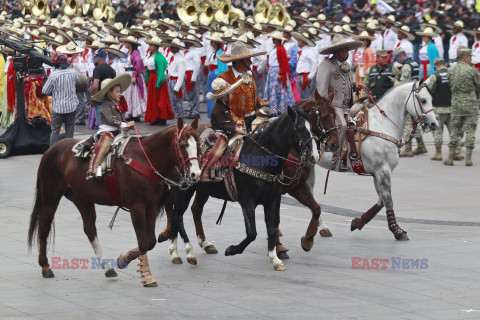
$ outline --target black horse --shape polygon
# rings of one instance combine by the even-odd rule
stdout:
[[[276,270],[286,270],[283,263],[276,255],[276,231],[278,224],[282,186],[276,179],[280,177],[284,163],[291,149],[296,150],[300,155],[304,164],[316,162],[319,157],[317,148],[313,146],[313,136],[310,124],[307,120],[307,115],[299,108],[290,108],[271,123],[265,130],[252,136],[252,139],[244,138],[244,144],[239,157],[240,167],[234,170],[233,174],[237,200],[242,207],[246,230],[246,238],[239,244],[228,247],[225,252],[226,256],[241,254],[249,244],[256,239],[255,210],[258,205],[263,205],[268,237],[268,258]],[[196,259],[183,225],[183,215],[187,208],[192,197],[197,190],[215,198],[232,201],[232,191],[227,190],[225,182],[200,182],[186,190],[182,190],[177,187],[172,187],[169,192],[173,192],[174,205],[170,235],[170,253],[172,257],[172,262],[179,258],[177,250],[177,237],[179,232],[186,245],[188,263],[196,264]],[[257,162],[247,163],[246,159],[261,159]]]

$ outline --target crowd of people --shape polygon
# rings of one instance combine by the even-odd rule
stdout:
[[[63,123],[67,136],[72,136],[74,124],[99,128],[101,103],[90,98],[101,90],[102,82],[124,73],[131,74],[131,83],[117,106],[127,121],[143,121],[155,125],[165,125],[167,120],[180,117],[193,119],[200,116],[200,102],[205,101],[215,79],[229,70],[234,80],[246,73],[253,75],[255,89],[254,96],[237,95],[239,108],[231,110],[233,120],[244,120],[248,128],[261,104],[257,100],[265,99],[261,106],[269,105],[272,113],[282,112],[295,103],[313,97],[315,90],[325,85],[320,64],[331,57],[332,39],[339,34],[347,42],[359,43],[340,66],[342,72],[351,74],[354,83],[345,85],[363,85],[367,90],[356,92],[356,97],[371,95],[377,101],[393,86],[417,79],[428,80],[433,93],[437,87],[442,96],[434,97],[435,109],[441,128],[435,135],[436,153],[431,160],[441,160],[442,130],[445,125],[450,133],[450,153],[445,165],[463,157],[458,143],[466,133],[467,163],[471,165],[471,152],[474,147],[475,131],[478,120],[478,76],[457,90],[458,82],[465,84],[465,75],[480,70],[480,28],[476,29],[479,16],[475,8],[475,1],[352,1],[290,1],[284,6],[291,16],[280,22],[278,16],[261,21],[253,19],[256,1],[232,1],[248,15],[245,19],[214,21],[199,20],[193,23],[183,23],[177,12],[178,3],[167,0],[161,2],[132,0],[128,5],[114,2],[117,22],[110,24],[94,20],[89,12],[86,17],[70,17],[63,15],[58,5],[51,4],[51,17],[33,17],[16,5],[0,13],[0,31],[14,40],[34,40],[37,46],[53,53],[54,68],[45,65],[46,77],[34,76],[25,79],[25,92],[28,118],[43,117],[53,126],[52,144],[58,140],[58,131]],[[0,125],[7,128],[16,116],[15,75],[9,49],[4,47],[0,59],[0,92],[3,88]],[[400,156],[410,156],[427,152],[420,133],[411,126],[414,119],[409,119],[403,139],[408,142]],[[261,55],[254,55],[243,65],[232,66],[239,49],[238,42],[254,52],[267,52]],[[75,93],[75,87],[65,85],[75,80],[78,74],[84,75],[91,85],[86,93]],[[207,100],[207,110],[210,117],[215,101]],[[417,139],[417,149],[412,150],[411,135]],[[445,94],[447,83],[450,94]]]

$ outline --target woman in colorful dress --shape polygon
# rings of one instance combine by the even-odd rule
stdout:
[[[434,60],[439,57],[438,50],[432,39],[438,36],[431,27],[426,27],[423,31],[417,32],[415,34],[422,36],[422,43],[419,51],[419,55],[421,66],[420,71],[420,75],[425,81],[431,74],[435,73]]]
[[[286,40],[282,43],[286,51],[289,62],[290,71],[289,80],[291,84],[293,94],[295,103],[301,101],[300,95],[297,84],[297,79],[296,68],[298,60],[297,55],[298,57],[298,46],[296,42],[292,39],[291,32],[293,32],[293,28],[288,24],[283,31],[283,35]]]
[[[359,35],[352,38],[357,41],[362,41],[363,45],[359,48],[355,50],[353,58],[355,69],[355,83],[359,84],[363,84],[364,78],[367,71],[370,67],[376,64],[376,54],[370,46],[372,41],[377,38],[374,36],[370,36],[367,31],[364,31]]]
[[[210,42],[210,46],[207,50],[205,65],[208,65],[209,71],[207,81],[207,92],[213,92],[212,83],[216,78],[220,74],[228,70],[227,65],[222,62],[217,57],[225,52],[222,49],[222,44],[227,43],[222,38],[221,34],[215,31],[210,38],[206,37]],[[210,119],[211,112],[214,106],[215,101],[211,100],[207,100],[207,114]]]
[[[126,120],[131,120],[140,121],[140,117],[143,116],[146,110],[146,87],[143,76],[143,72],[145,68],[138,48],[140,44],[133,36],[119,38],[124,44],[126,49],[128,49],[128,54],[125,69],[126,72],[132,74],[132,84],[125,92],[124,96],[129,108],[125,114]]]
[[[288,106],[294,105],[294,99],[291,84],[289,80],[290,68],[287,53],[282,43],[285,39],[280,31],[275,31],[271,36],[273,43],[273,48],[269,49],[267,53],[269,66],[266,84],[266,88],[264,97],[269,101],[270,107],[275,114],[285,111]]]
[[[166,59],[159,50],[162,41],[158,37],[154,37],[150,40],[144,40],[149,46],[149,51],[146,63],[147,70],[145,78],[148,84],[148,91],[145,118],[145,122],[154,125],[165,125],[167,120],[175,118],[171,106],[166,79],[165,72],[168,67],[168,63]]]

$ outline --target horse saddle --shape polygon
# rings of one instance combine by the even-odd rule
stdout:
[[[107,172],[111,172],[113,167],[113,156],[119,154],[123,154],[126,147],[129,142],[133,136],[121,133],[115,137],[112,143],[109,151],[103,160],[101,165],[103,173]],[[99,137],[95,133],[91,138],[80,141],[74,145],[71,149],[75,157],[83,159],[89,159],[95,149]],[[87,141],[92,140],[93,137],[94,144],[91,147]]]
[[[212,168],[211,172],[215,172],[215,177],[222,181],[225,175],[229,175],[233,172],[233,168],[239,156],[241,149],[243,145],[243,136],[236,134],[231,138],[229,140],[227,146],[221,158],[218,162],[218,165]],[[215,131],[210,128],[206,128],[200,136],[200,140],[199,149],[201,157],[210,153],[215,144],[217,139],[215,135]]]
[[[362,107],[358,109],[354,109],[355,105],[350,109],[350,114],[354,119],[356,123],[356,127],[361,128],[362,128],[368,131],[369,127],[369,109],[366,107]],[[363,141],[367,137],[367,133],[361,133],[357,131],[355,134],[355,141]]]

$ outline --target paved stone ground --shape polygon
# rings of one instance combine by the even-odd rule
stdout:
[[[16,156],[0,161],[0,319],[225,319],[264,319],[480,319],[480,237],[478,231],[480,153],[477,148],[474,153],[474,167],[466,168],[461,161],[450,167],[429,160],[427,155],[402,160],[393,177],[393,196],[399,224],[408,231],[410,242],[397,242],[388,230],[384,212],[361,231],[349,232],[350,219],[372,206],[377,200],[370,177],[358,177],[352,174],[331,173],[327,194],[322,195],[326,171],[317,169],[316,198],[322,205],[324,211],[322,215],[333,234],[332,238],[317,238],[312,250],[306,254],[300,247],[300,238],[306,230],[311,213],[289,197],[285,197],[281,209],[283,244],[289,248],[290,259],[285,261],[287,271],[275,272],[266,256],[266,233],[261,207],[257,219],[258,238],[241,256],[225,257],[223,253],[227,246],[238,243],[245,235],[242,215],[239,205],[229,203],[221,226],[214,225],[223,202],[213,199],[208,202],[204,214],[205,233],[221,253],[208,256],[194,244],[198,259],[198,266],[187,265],[183,246],[178,247],[186,263],[174,266],[170,261],[166,244],[159,244],[149,255],[151,269],[159,284],[159,288],[143,288],[133,262],[128,269],[119,271],[119,278],[112,280],[105,278],[101,269],[56,269],[54,279],[43,279],[37,261],[37,247],[29,254],[26,243],[27,231],[40,155]],[[55,219],[55,243],[48,252],[48,257],[91,259],[93,251],[83,231],[80,214],[69,201],[62,200]],[[97,222],[100,241],[108,257],[114,259],[137,244],[128,214],[121,212],[112,231],[106,228],[115,209],[99,206]],[[352,269],[352,257],[389,259],[388,270]],[[428,259],[428,269],[392,269],[392,256],[407,259]],[[191,215],[186,213],[186,228],[193,241],[195,233]],[[77,127],[77,135],[81,137],[90,132],[83,127]],[[140,124],[142,132],[150,132],[158,128]],[[433,152],[431,133],[426,135],[429,151]],[[156,223],[158,232],[165,226],[165,218]]]

